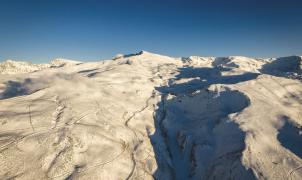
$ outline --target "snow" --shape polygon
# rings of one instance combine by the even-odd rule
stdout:
[[[49,68],[57,68],[67,66],[71,66],[82,63],[79,61],[70,60],[66,59],[58,58],[53,60],[48,64],[33,64],[28,62],[22,61],[7,60],[1,63],[0,64],[0,74],[17,74],[28,73],[38,71]]]
[[[27,73],[36,71],[44,69],[49,67],[49,65],[45,64],[34,64],[27,62],[19,61],[7,60],[1,63],[0,64],[0,74],[12,74],[23,73]]]
[[[192,56],[185,58],[175,58],[142,51],[128,55],[119,55],[112,60],[93,62],[84,62],[62,59],[56,59],[48,64],[33,64],[26,62],[6,61],[0,64],[0,179],[138,179],[302,179],[301,139],[302,113],[302,73],[300,56],[266,59],[237,56],[225,57],[208,57]]]
[[[59,67],[66,66],[70,66],[82,63],[79,61],[72,60],[60,58],[57,58],[55,59],[50,62],[50,66],[53,67]]]

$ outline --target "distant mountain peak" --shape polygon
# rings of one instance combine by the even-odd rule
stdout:
[[[77,64],[82,63],[82,62],[74,60],[67,59],[61,58],[57,58],[53,59],[50,63],[50,65],[53,67],[57,67],[68,66]]]

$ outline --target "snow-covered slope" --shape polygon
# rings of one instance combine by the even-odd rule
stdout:
[[[258,59],[236,56],[222,58],[193,56],[186,58],[173,58],[143,51],[132,55],[120,55],[112,60],[88,63],[56,61],[44,66],[25,63],[1,66],[2,72],[14,72],[14,75],[0,76],[0,179],[175,179],[302,179],[302,84],[301,57],[296,56],[270,59]],[[28,68],[36,70],[19,70]]]
[[[53,67],[57,67],[70,66],[80,64],[82,63],[80,61],[70,60],[61,58],[57,58],[55,59],[50,62],[50,66]]]

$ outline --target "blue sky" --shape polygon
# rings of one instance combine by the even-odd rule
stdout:
[[[47,62],[56,57],[61,57],[86,61],[108,59],[118,53],[133,53],[143,50],[174,56],[187,56],[191,55],[212,56],[219,56],[240,55],[258,57],[270,57],[294,55],[302,55],[302,1],[296,0],[105,0],[0,0],[0,62],[7,59],[26,60],[38,63]]]

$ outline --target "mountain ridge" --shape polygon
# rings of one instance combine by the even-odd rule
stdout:
[[[0,76],[0,179],[16,178],[27,179],[178,179],[292,179],[298,180],[302,178],[302,128],[302,83],[301,56],[294,56],[271,59],[256,59],[236,56],[226,57],[200,57],[176,58],[143,52],[99,62],[72,62],[52,67],[48,64],[47,68],[26,72]]]

